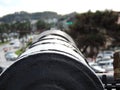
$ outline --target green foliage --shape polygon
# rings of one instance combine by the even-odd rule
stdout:
[[[23,49],[18,49],[18,50],[14,52],[18,55],[22,54],[25,50]]]
[[[19,38],[24,37],[22,36],[26,36],[26,35],[31,33],[31,25],[29,21],[25,21],[27,22],[17,22],[13,24],[11,24],[11,32],[19,32],[19,36],[20,34]]]
[[[5,36],[5,32],[7,34],[8,33],[10,28],[9,24],[3,23],[1,24],[0,25],[0,39],[2,42],[3,43],[4,43],[4,39],[8,36]]]
[[[27,36],[25,35],[30,34],[31,30],[30,22],[22,22],[24,23],[20,23],[18,27],[19,32],[20,36],[20,37]]]
[[[84,54],[88,53],[87,51],[88,47],[90,49],[90,53],[94,53],[91,55],[94,55],[99,51],[100,47],[104,47],[106,43],[107,38],[105,37],[115,37],[111,35],[110,36],[110,32],[114,32],[119,29],[120,30],[119,26],[118,25],[116,22],[117,22],[118,18],[118,14],[112,11],[105,10],[107,11],[102,11],[104,12],[97,11],[94,13],[90,11],[86,13],[81,14],[77,14],[76,17],[76,22],[74,22],[74,24],[70,26],[70,32],[69,32],[71,36],[75,39],[78,46],[80,50],[82,50]],[[94,51],[95,47],[98,50]]]
[[[39,20],[36,24],[38,30],[42,30],[49,29],[50,28],[50,24],[43,22],[45,21]]]

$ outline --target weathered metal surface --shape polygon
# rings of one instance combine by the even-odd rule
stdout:
[[[31,45],[31,47],[20,56],[19,56],[18,60],[2,73],[0,77],[0,90],[104,90],[103,85],[101,81],[91,68],[89,66],[87,63],[87,62],[84,57],[76,46],[74,42],[70,36],[65,33],[61,31],[54,30],[52,31],[47,31],[42,33],[37,41]]]

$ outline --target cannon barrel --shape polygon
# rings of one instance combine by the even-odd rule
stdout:
[[[17,61],[8,68],[1,74],[0,79],[0,90],[103,90],[103,86],[100,80],[89,66],[87,62],[82,54],[71,37],[69,35],[62,31],[58,30],[49,30],[40,34],[38,39],[23,53],[18,57]]]

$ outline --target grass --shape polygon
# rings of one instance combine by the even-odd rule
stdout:
[[[26,46],[23,48],[19,49],[16,51],[15,52],[18,56],[23,53],[26,49],[28,47],[33,43],[31,42],[32,41],[28,42]]]
[[[14,52],[18,55],[19,55],[23,53],[25,51],[22,49],[20,49]]]
[[[8,43],[8,41],[3,43],[1,42],[0,41],[0,45],[3,45]]]

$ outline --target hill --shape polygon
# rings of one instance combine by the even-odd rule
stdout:
[[[14,12],[16,13],[6,15],[0,18],[0,22],[3,22],[10,23],[14,21],[19,21],[32,20],[38,20],[41,19],[39,20],[51,19],[56,18],[57,19],[61,18],[61,15],[59,15],[55,12],[51,12],[47,11],[43,12],[29,13],[22,11],[20,12]]]

